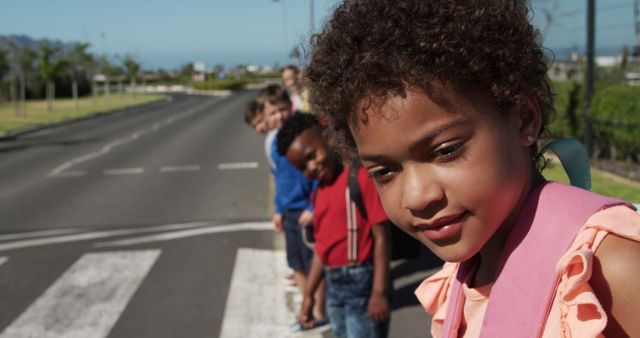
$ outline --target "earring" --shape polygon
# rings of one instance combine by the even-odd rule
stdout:
[[[532,144],[534,141],[535,140],[533,136],[529,135],[527,137],[527,143]]]

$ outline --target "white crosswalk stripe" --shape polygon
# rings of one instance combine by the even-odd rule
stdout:
[[[0,334],[1,338],[16,337],[74,337],[91,338],[106,337],[129,301],[159,256],[161,250],[140,250],[138,251],[127,251],[92,253],[85,254],[58,279],[24,312]]]
[[[284,288],[280,280],[286,273],[286,268],[284,252],[242,248],[238,250],[225,310],[220,338],[269,337],[285,337],[289,335],[289,327],[295,320],[293,313],[288,310],[284,301],[285,297]]]
[[[8,257],[0,257],[0,266],[7,262],[8,261]]]

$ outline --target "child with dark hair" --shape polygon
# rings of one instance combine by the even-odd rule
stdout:
[[[640,293],[635,291],[640,282],[640,218],[628,203],[600,196],[578,188],[544,180],[537,166],[540,158],[536,142],[544,133],[554,108],[539,34],[529,21],[530,13],[526,0],[379,0],[345,0],[335,11],[320,34],[312,39],[310,62],[306,72],[313,111],[327,119],[343,154],[358,157],[375,181],[383,206],[392,221],[447,262],[440,272],[426,280],[415,292],[425,309],[433,316],[431,330],[434,337],[553,337],[640,336]]]
[[[387,219],[372,181],[368,179],[366,170],[361,168],[354,170],[342,166],[335,154],[328,147],[323,129],[315,116],[308,114],[297,114],[288,119],[283,125],[278,138],[278,153],[284,156],[308,178],[320,180],[320,185],[314,195],[314,217],[313,228],[315,240],[315,250],[300,313],[300,322],[305,326],[313,326],[315,319],[311,312],[314,302],[313,295],[324,275],[327,288],[326,293],[327,314],[335,337],[363,338],[387,336],[390,317],[388,283],[390,239]],[[352,199],[349,189],[360,190],[359,200]],[[361,202],[362,210],[355,205]]]
[[[263,133],[267,132],[267,128],[262,112],[258,110],[258,102],[254,99],[246,104],[244,114],[244,118],[245,122],[258,132]]]

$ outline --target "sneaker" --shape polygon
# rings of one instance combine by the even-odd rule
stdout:
[[[293,273],[286,275],[283,281],[284,284],[288,286],[294,286],[296,285]]]
[[[299,322],[294,323],[291,327],[291,331],[295,334],[296,337],[302,337],[308,334],[320,333],[329,331],[330,327],[328,318],[315,321],[314,326],[310,328],[306,328],[302,326]]]

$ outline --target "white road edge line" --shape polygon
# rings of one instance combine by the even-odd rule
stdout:
[[[238,162],[236,163],[222,163],[218,164],[218,169],[221,170],[228,170],[247,169],[253,169],[258,168],[259,165],[258,162]]]
[[[144,250],[142,251],[132,251],[93,253],[85,254],[77,261],[24,312],[0,334],[0,338],[11,337],[107,337],[129,301],[160,255],[160,250]]]
[[[273,229],[273,224],[270,222],[251,222],[249,223],[243,223],[224,225],[213,225],[192,229],[179,230],[167,233],[163,233],[126,239],[107,242],[96,243],[94,247],[104,247],[123,246],[134,245],[172,240],[209,234],[234,232],[239,231],[264,231]]]
[[[9,258],[7,257],[0,257],[0,266],[1,266],[9,260]]]
[[[104,176],[105,175],[123,175],[140,174],[144,173],[144,168],[122,168],[118,169],[107,169],[103,171]]]
[[[13,242],[1,243],[0,246],[0,252],[5,251],[38,246],[90,240],[118,236],[167,231],[181,230],[200,227],[210,225],[210,223],[198,222],[194,222],[190,223],[172,224],[167,225],[153,226],[135,229],[127,229],[113,230],[97,231],[85,233],[54,237],[43,238],[22,240]]]
[[[166,173],[175,172],[196,171],[198,171],[202,168],[198,165],[185,165],[181,166],[164,166],[160,168],[160,172]]]
[[[286,274],[285,255],[283,251],[262,250],[245,248],[239,248],[237,254],[226,303],[220,336],[222,338],[267,337],[290,337],[290,324],[295,321],[295,315],[288,309],[286,303],[282,300],[286,297],[284,287],[279,278]]]

